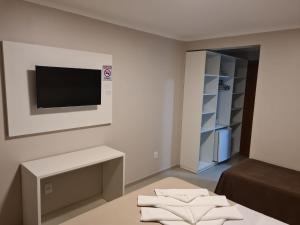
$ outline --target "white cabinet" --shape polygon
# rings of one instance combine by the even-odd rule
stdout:
[[[195,173],[206,169],[215,164],[213,156],[215,141],[215,131],[221,128],[232,127],[231,150],[233,154],[239,151],[243,110],[247,71],[247,61],[245,60],[209,51],[192,51],[186,53],[186,60],[183,109],[182,130],[180,166]]]
[[[42,221],[42,217],[41,184],[44,179],[91,166],[96,165],[101,165],[102,171],[101,177],[102,181],[102,188],[101,186],[102,198],[107,202],[123,195],[124,191],[124,178],[125,154],[121,152],[106,146],[99,146],[91,148],[54,156],[21,163],[22,183],[23,209],[23,225],[41,225]]]

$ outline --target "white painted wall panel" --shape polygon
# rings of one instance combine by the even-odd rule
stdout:
[[[112,65],[112,57],[111,55],[82,51],[19,43],[3,41],[4,66],[5,80],[9,136],[17,136],[45,132],[97,125],[108,124],[112,123],[112,81],[102,81],[102,100],[101,105],[95,106],[86,106],[46,109],[37,109],[35,103],[36,96],[35,93],[35,81],[34,77],[35,65],[63,67],[78,68],[101,69],[103,65]]]

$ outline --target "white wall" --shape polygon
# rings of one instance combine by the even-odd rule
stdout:
[[[114,85],[113,102],[113,122],[112,126],[94,127],[36,135],[13,139],[7,139],[5,133],[6,128],[5,99],[3,95],[3,80],[1,80],[0,125],[0,224],[16,225],[21,223],[21,194],[19,166],[20,162],[50,155],[57,154],[95,145],[107,144],[126,153],[126,183],[131,182],[173,165],[178,164],[180,143],[184,64],[184,49],[220,48],[253,45],[261,44],[261,57],[259,69],[251,149],[251,157],[295,169],[300,170],[300,159],[299,142],[300,138],[298,116],[300,109],[298,88],[300,81],[298,64],[300,56],[300,30],[286,31],[200,41],[184,43],[120,27],[64,12],[35,5],[18,0],[0,0],[0,40],[7,40],[112,54],[113,58]],[[153,160],[153,151],[159,151],[159,160]]]
[[[5,99],[1,89],[0,107],[0,224],[13,225],[21,223],[21,191],[19,166],[20,162],[50,155],[57,154],[95,145],[107,144],[126,153],[126,183],[131,182],[172,166],[178,164],[180,140],[184,61],[184,48],[183,43],[153,35],[120,27],[79,16],[17,0],[0,0],[0,40],[4,40],[22,42],[111,54],[113,58],[113,122],[111,126],[94,127],[22,137],[23,138],[7,139],[5,133],[6,128],[5,124],[6,118],[4,104]],[[153,159],[153,151],[159,151],[159,160]],[[2,79],[1,88],[4,84]]]
[[[294,30],[265,33],[225,38],[213,39],[187,43],[186,49],[209,49],[235,47],[239,46],[260,45],[260,59],[257,84],[254,114],[250,154],[250,157],[256,159],[271,163],[296,170],[300,171],[300,134],[299,129],[300,123],[298,118],[300,110],[299,97],[299,90],[300,78],[299,71],[300,49],[300,29]]]

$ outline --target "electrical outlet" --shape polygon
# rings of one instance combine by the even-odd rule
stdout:
[[[159,157],[158,152],[154,152],[154,156],[153,154],[154,159],[158,159]]]
[[[53,188],[52,183],[46,183],[44,187],[45,195],[51,194],[53,192]]]

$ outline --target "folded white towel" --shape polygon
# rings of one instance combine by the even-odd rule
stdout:
[[[210,206],[192,207],[186,206],[182,207],[170,206],[160,206],[160,208],[144,207],[141,208],[141,221],[149,222],[150,221],[184,221],[190,224],[194,224],[201,221],[222,220],[239,220],[243,219],[243,217],[236,208],[235,206],[225,207],[214,208]]]
[[[214,220],[218,219],[235,220],[242,220],[243,218],[242,214],[239,211],[236,207],[237,206],[232,206],[228,207],[217,207],[212,209],[201,218],[201,220]]]
[[[139,196],[138,197],[138,206],[154,206],[154,207],[159,205],[180,206],[230,206],[230,205],[225,196],[220,196],[218,195],[214,196],[210,196],[198,197],[187,203],[170,197],[158,196],[145,196],[141,195]]]
[[[164,209],[158,208],[146,207],[142,207],[141,210],[141,221],[145,222],[158,221],[182,221],[184,220],[180,217]]]
[[[193,207],[187,206],[163,206],[159,206],[159,208],[164,209],[183,219],[185,221],[191,224],[195,224],[196,222],[200,221],[203,216],[207,214],[210,210],[214,208],[214,206],[197,206]]]
[[[200,221],[195,224],[197,225],[223,225],[225,221],[224,219],[219,219],[221,220],[216,220],[204,221]],[[190,224],[184,221],[160,221],[161,224],[166,225],[190,225]]]
[[[204,196],[208,196],[209,194],[208,190],[206,189],[199,188],[197,189],[155,189],[155,192],[157,196],[161,196],[170,197],[177,199],[184,202],[189,202],[198,197]]]

